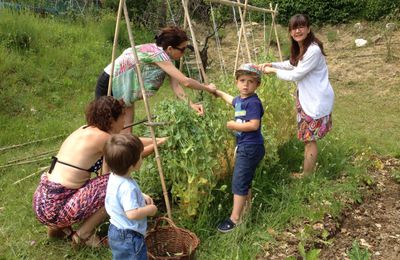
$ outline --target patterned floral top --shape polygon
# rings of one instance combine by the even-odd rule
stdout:
[[[115,98],[120,99],[122,98],[127,106],[131,106],[135,101],[143,98],[136,70],[136,61],[132,52],[132,48],[128,48],[115,60],[112,91]],[[171,60],[167,53],[160,47],[153,43],[136,46],[137,55],[141,63],[140,62],[141,71],[147,96],[152,96],[161,86],[167,73],[154,63],[156,62],[169,61]],[[111,63],[104,70],[107,74],[111,75]]]

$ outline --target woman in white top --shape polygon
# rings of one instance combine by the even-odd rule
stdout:
[[[304,142],[305,146],[304,156],[303,173],[295,173],[291,177],[300,178],[313,172],[317,159],[318,150],[316,140],[323,138],[332,129],[332,112],[334,100],[334,93],[328,77],[328,71],[322,42],[311,31],[309,18],[305,15],[301,14],[296,14],[289,20],[289,30],[291,41],[291,51],[290,60],[282,62],[265,63],[260,65],[260,69],[266,73],[275,73],[279,79],[296,82],[297,86],[297,98],[296,102],[298,129],[298,139]]]

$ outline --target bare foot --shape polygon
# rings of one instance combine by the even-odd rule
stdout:
[[[292,178],[290,179],[302,179],[307,176],[309,176],[309,174],[301,173],[291,173],[290,177]]]

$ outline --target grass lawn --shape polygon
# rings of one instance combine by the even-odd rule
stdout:
[[[96,78],[111,56],[111,43],[107,40],[111,33],[104,29],[110,22],[106,16],[100,23],[75,24],[53,19],[41,19],[28,15],[19,16],[21,21],[15,20],[12,15],[0,12],[5,18],[0,21],[0,40],[0,60],[0,73],[2,77],[0,84],[0,121],[2,128],[0,139],[0,148],[51,137],[55,138],[10,149],[0,151],[0,259],[100,259],[112,257],[109,249],[85,249],[74,251],[66,241],[48,241],[44,227],[35,219],[32,209],[32,197],[40,178],[39,173],[16,184],[15,182],[49,165],[49,157],[34,163],[3,167],[16,159],[26,158],[39,159],[36,155],[58,149],[64,137],[84,123],[83,109],[92,98]],[[229,234],[218,234],[214,226],[230,212],[231,199],[229,180],[222,181],[213,191],[214,200],[199,212],[198,218],[184,219],[174,214],[174,219],[180,226],[190,229],[198,235],[202,242],[198,252],[198,259],[253,259],[274,247],[274,233],[284,232],[287,228],[307,221],[313,225],[328,213],[336,217],[347,202],[360,201],[359,185],[367,180],[366,168],[371,165],[368,156],[372,154],[399,156],[399,108],[397,100],[400,92],[397,84],[387,85],[384,77],[370,85],[366,76],[359,81],[343,72],[340,67],[354,65],[348,60],[337,63],[331,72],[336,93],[336,99],[334,116],[335,128],[319,145],[319,167],[315,176],[301,181],[293,181],[288,178],[291,171],[298,170],[302,160],[302,144],[291,138],[277,147],[278,156],[274,162],[258,171],[253,187],[254,201],[251,213],[237,230]],[[30,48],[21,49],[14,46],[20,42],[19,37],[12,37],[3,28],[12,26],[11,31],[17,35],[31,34]],[[164,86],[151,101],[151,107],[163,100],[175,98],[168,86]],[[145,116],[142,102],[138,102],[136,119],[140,120]],[[306,230],[304,236],[319,235]],[[152,36],[142,34],[143,42]],[[334,50],[332,45],[328,44],[328,52]],[[390,92],[382,92],[383,88]]]

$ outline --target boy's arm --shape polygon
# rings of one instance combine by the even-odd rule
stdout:
[[[226,103],[230,104],[231,106],[232,104],[233,98],[234,97],[220,90],[216,90],[216,95],[220,97],[226,101]]]
[[[228,129],[243,132],[248,132],[255,131],[259,128],[260,124],[260,120],[256,119],[253,119],[249,121],[244,123],[242,123],[236,122],[232,120],[227,122],[227,127]]]
[[[125,211],[126,216],[131,220],[139,220],[144,218],[148,216],[154,216],[157,211],[157,207],[153,204],[149,205],[147,205],[143,207]]]

